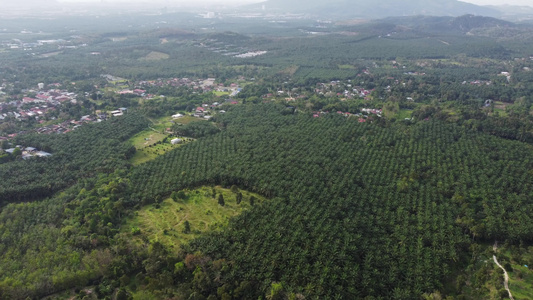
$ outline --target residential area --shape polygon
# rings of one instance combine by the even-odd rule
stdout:
[[[187,78],[173,78],[150,80],[143,80],[134,83],[135,88],[123,88],[117,91],[118,94],[129,94],[141,97],[145,99],[153,99],[156,95],[155,91],[159,88],[169,87],[174,88],[187,87],[192,89],[197,92],[206,93],[213,92],[217,94],[227,94],[232,97],[236,96],[242,89],[240,85],[236,83],[232,83],[225,85],[222,83],[216,83],[216,78],[207,78],[199,79]]]

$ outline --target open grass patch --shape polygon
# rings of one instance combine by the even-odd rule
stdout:
[[[187,143],[192,141],[192,139],[182,138],[184,142],[180,144],[173,145],[169,142],[154,144],[145,148],[140,149],[136,151],[135,155],[129,161],[134,165],[138,165],[145,162],[152,160],[159,156],[164,154]]]
[[[130,161],[133,165],[138,165],[154,159],[159,156],[164,154],[186,143],[193,141],[191,138],[179,137],[182,139],[182,143],[175,145],[171,144],[171,140],[177,137],[163,133],[166,125],[168,124],[164,123],[159,125],[164,126],[160,132],[155,128],[150,128],[139,133],[132,137],[129,141],[136,149],[136,152]]]
[[[237,193],[218,186],[216,187],[202,187],[195,189],[182,191],[181,198],[177,198],[178,192],[174,194],[176,201],[169,197],[161,202],[145,206],[131,217],[121,229],[122,232],[130,236],[135,241],[142,244],[143,240],[157,241],[170,248],[175,249],[204,233],[215,230],[220,230],[226,226],[230,218],[238,215],[250,207],[250,197],[256,197],[255,205],[258,205],[266,199],[259,195],[243,190],[239,191],[242,195],[242,201],[237,205]],[[219,204],[220,194],[225,201],[223,206]]]
[[[338,68],[341,69],[355,69],[355,66],[351,65],[345,64],[343,65],[338,65]]]
[[[53,51],[55,52],[51,52],[40,54],[39,57],[43,58],[47,58],[51,57],[56,56],[62,53],[62,51]]]
[[[130,160],[131,164],[133,164],[135,166],[139,165],[146,162],[150,161],[154,159],[158,156],[158,154],[151,152],[143,150],[137,150],[133,157]]]
[[[178,119],[175,119],[174,122],[178,124],[182,124],[185,125],[189,124],[193,122],[203,121],[207,121],[206,119],[194,117],[193,116],[185,115],[185,116]]]
[[[173,122],[177,123],[183,118],[173,120],[170,116],[167,116],[156,119],[149,119],[152,123],[151,128],[162,133],[163,133],[174,124]]]
[[[130,141],[136,149],[142,149],[148,147],[157,143],[164,140],[168,135],[149,129],[148,129],[137,134],[130,139]]]
[[[155,61],[168,59],[171,56],[165,53],[156,51],[153,51],[149,53],[144,57],[139,60],[146,61]]]
[[[190,138],[180,137],[182,139],[182,143],[173,145],[170,141],[176,137],[174,136],[166,135],[153,131],[150,134],[147,130],[132,139],[132,142],[136,148],[136,151],[134,155],[129,161],[134,165],[138,165],[151,160],[172,150],[192,141],[194,140]]]
[[[516,300],[521,299],[533,299],[533,271],[528,268],[524,266],[512,264],[513,271],[509,273],[510,279],[509,283],[509,287],[513,295]]]
[[[400,110],[397,115],[397,119],[402,120],[407,118],[411,118],[413,110],[404,109],[400,109]]]
[[[515,300],[533,299],[533,270],[530,270],[531,266],[526,267],[526,266],[521,264],[516,261],[517,256],[513,258],[512,251],[504,247],[500,248],[497,255],[499,261],[504,267],[508,273],[509,277],[509,288]],[[499,289],[503,288],[503,282],[501,285],[496,287]],[[527,257],[527,256],[524,252],[522,258]]]
[[[212,93],[215,93],[213,94],[219,97],[224,96],[228,96],[231,94],[228,92],[220,91],[216,91]]]

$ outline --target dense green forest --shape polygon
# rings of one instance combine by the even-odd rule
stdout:
[[[510,276],[514,299],[530,299],[533,258],[533,151],[533,63],[529,44],[523,40],[532,30],[487,18],[397,18],[361,23],[322,23],[301,19],[278,22],[235,19],[197,20],[191,15],[163,15],[142,17],[129,30],[121,29],[124,23],[134,21],[129,15],[93,28],[82,18],[76,37],[62,31],[68,19],[50,27],[65,44],[36,48],[32,54],[6,48],[0,51],[0,104],[2,148],[33,147],[51,153],[51,157],[23,159],[20,149],[0,154],[0,299],[309,299],[506,299],[507,291],[503,287],[503,270],[492,260],[498,258]],[[77,100],[58,104],[46,117],[15,117],[15,110],[29,111],[42,103],[23,103],[27,96],[35,97],[51,84],[63,93],[76,94]],[[79,125],[63,134],[36,134],[36,127],[79,121],[85,114],[95,123]],[[134,224],[158,217],[159,232]],[[126,114],[111,118],[111,111],[124,106]],[[261,55],[245,58],[236,55],[264,50]],[[134,162],[134,156],[141,150],[150,154]],[[10,24],[6,37],[19,38]],[[188,141],[171,146],[174,136]],[[28,22],[30,29],[46,21]]]
[[[412,125],[399,123],[361,124],[355,119],[334,115],[316,119],[304,114],[286,114],[283,105],[251,105],[236,107],[216,120],[225,128],[221,133],[198,140],[132,169],[129,174],[120,172],[96,180],[88,178],[64,193],[42,202],[8,205],[2,210],[3,254],[2,294],[21,299],[28,295],[42,295],[68,287],[82,287],[97,278],[108,278],[99,285],[100,293],[106,296],[105,283],[128,286],[127,278],[145,278],[139,286],[165,297],[195,295],[217,295],[217,291],[239,299],[249,299],[268,294],[302,295],[311,298],[383,298],[412,299],[421,294],[446,289],[443,283],[454,279],[467,261],[472,244],[485,241],[501,240],[530,242],[532,229],[529,213],[532,203],[528,199],[532,192],[530,146],[494,137],[455,125],[434,121],[422,121]],[[127,244],[117,232],[123,218],[140,205],[156,202],[176,191],[189,187],[219,184],[225,186],[235,185],[274,198],[231,220],[226,230],[204,236],[186,246],[182,252],[174,253],[153,243],[149,249]],[[12,273],[21,266],[29,266],[31,255],[44,260],[41,264]],[[17,231],[25,242],[16,242],[10,238]],[[44,233],[35,240],[31,236],[45,228]],[[67,265],[62,257],[75,255]],[[33,218],[32,224],[22,220]]]
[[[189,252],[201,251],[213,259],[225,259],[236,264],[235,270],[229,272],[227,280],[228,288],[239,288],[231,283],[247,278],[246,284],[255,284],[259,295],[266,292],[272,282],[283,282],[289,292],[305,293],[305,287],[310,284],[315,287],[307,295],[321,297],[359,297],[372,296],[407,298],[443,287],[439,282],[451,273],[462,252],[468,248],[469,236],[478,239],[529,240],[531,231],[528,210],[531,182],[525,182],[530,168],[520,157],[528,152],[529,147],[437,122],[424,122],[414,125],[397,125],[385,128],[375,125],[359,125],[357,121],[335,116],[318,120],[305,116],[282,116],[280,107],[245,107],[219,121],[227,124],[226,131],[220,136],[188,146],[191,152],[175,151],[133,171],[132,180],[141,183],[134,192],[135,198],[148,199],[182,188],[183,181],[194,185],[213,184],[238,185],[278,198],[270,205],[261,207],[236,219],[225,233],[200,239],[191,244]],[[199,290],[207,296],[216,285]],[[198,159],[190,160],[191,153],[196,153]],[[249,264],[254,267],[236,267]]]
[[[107,173],[112,172],[116,169],[125,167],[129,158],[135,153],[133,146],[122,143],[128,138],[148,126],[146,119],[140,114],[131,113],[121,118],[117,118],[106,122],[82,127],[67,135],[24,135],[13,141],[13,145],[20,145],[24,147],[34,147],[52,152],[52,157],[24,160],[20,158],[16,161],[0,165],[0,175],[3,179],[0,184],[0,197],[2,205],[10,202],[36,200],[49,196],[56,192],[73,184],[81,178],[94,176],[100,173]]]

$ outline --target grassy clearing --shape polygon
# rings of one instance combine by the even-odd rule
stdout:
[[[280,72],[281,73],[287,74],[291,76],[292,76],[298,71],[300,67],[296,65],[295,65],[288,67]]]
[[[130,139],[130,141],[134,146],[137,150],[133,157],[129,161],[134,165],[138,165],[154,159],[158,156],[171,150],[176,146],[169,144],[156,144],[162,141],[168,136],[150,129],[139,133]]]
[[[56,56],[62,53],[62,51],[56,51],[54,52],[45,53],[38,56],[42,58],[47,58],[51,57]]]
[[[128,39],[127,37],[111,37],[110,39],[114,42],[120,42],[124,41]]]
[[[170,141],[176,137],[167,134],[165,130],[173,125],[171,122],[169,117],[164,117],[156,120],[152,120],[153,124],[150,128],[143,131],[130,138],[129,142],[136,148],[136,152],[130,161],[133,165],[138,165],[154,159],[159,156],[164,154],[193,140],[189,138],[180,137],[184,142],[181,144],[172,145]]]
[[[193,140],[189,138],[179,137],[183,140],[182,144],[171,145],[170,140],[176,137],[170,135],[155,131],[151,129],[148,129],[137,134],[130,139],[130,143],[136,148],[136,152],[130,161],[133,165],[138,165],[154,159],[159,156],[164,154]]]
[[[514,260],[510,250],[504,247],[500,247],[498,251],[497,257],[499,261],[506,269],[508,273],[509,277],[509,287],[513,296],[515,300],[533,299],[533,270],[530,270],[531,266],[527,267],[518,263],[518,262]],[[509,270],[506,266],[509,262],[513,270]],[[493,287],[499,289],[503,288],[503,282],[500,286]],[[528,257],[524,253],[524,257]]]
[[[413,110],[403,109],[401,109],[397,115],[397,119],[402,120],[407,118],[411,118]]]
[[[236,204],[236,194],[230,190],[215,186],[216,197],[212,198],[212,187],[203,187],[191,190],[184,190],[186,195],[185,199],[176,201],[169,198],[164,200],[159,204],[153,204],[145,206],[126,222],[121,231],[130,236],[132,240],[142,243],[143,238],[152,241],[157,241],[170,248],[176,249],[181,245],[193,239],[206,232],[223,228],[231,217],[238,215],[251,207],[249,201],[251,195],[256,198],[256,206],[266,199],[254,193],[239,191],[244,195],[241,204]],[[221,193],[225,202],[224,206],[219,205],[217,199]],[[190,225],[190,233],[184,233],[186,220]],[[134,229],[140,229],[140,234],[133,234]]]
[[[177,119],[173,119],[170,117],[164,117],[157,119],[151,119],[151,120],[153,124],[151,127],[156,130],[162,133],[163,133],[174,124],[181,124],[185,125],[188,124],[192,122],[201,121],[206,121],[205,119],[201,118],[194,117],[186,114],[182,112],[185,115],[182,117]]]
[[[129,86],[125,84],[129,81],[125,80],[119,80],[110,82],[112,84],[117,88],[122,88],[120,89],[126,88],[130,87]]]
[[[148,291],[141,290],[141,291],[134,292],[132,295],[133,300],[155,300],[159,299],[157,296]]]
[[[138,149],[134,155],[129,161],[134,165],[138,165],[154,159],[159,156],[164,154],[189,142],[193,140],[191,139],[181,138],[184,139],[184,143],[175,145],[170,144],[170,142],[157,144],[153,144],[142,149]]]
[[[150,119],[150,120],[152,123],[151,128],[152,128],[157,131],[164,134],[167,128],[171,127],[173,125],[171,117],[160,117],[162,118],[154,119]]]
[[[157,143],[158,142],[163,140],[168,135],[148,129],[137,134],[130,139],[130,141],[136,149],[142,149],[148,147]]]
[[[152,61],[165,60],[169,58],[171,56],[167,54],[162,52],[152,51],[144,57],[139,60],[146,61]]]
[[[229,96],[230,94],[229,92],[217,91],[216,91],[212,93],[215,93],[213,94],[219,97],[224,96]]]
[[[344,64],[346,65],[338,65],[338,68],[341,69],[355,69],[355,66]]]
[[[133,157],[130,160],[131,164],[133,164],[135,166],[139,165],[146,162],[150,161],[156,158],[158,155],[148,151],[142,150],[137,150]]]
[[[516,300],[523,299],[533,299],[533,271],[532,271],[524,266],[512,264],[513,272],[509,272],[510,279],[509,283],[509,287],[513,295]]]
[[[495,107],[493,115],[497,115],[501,117],[507,117],[508,115],[508,114],[505,110],[496,108]]]
[[[205,120],[185,115],[187,116],[174,120],[169,117],[164,117],[157,119],[151,119],[152,124],[150,128],[139,133],[132,137],[129,141],[137,150],[133,157],[129,161],[134,165],[138,165],[154,159],[157,157],[194,140],[195,139],[184,137],[180,137],[183,141],[183,143],[175,145],[171,145],[170,141],[175,138],[166,132],[166,129],[171,127],[174,123],[183,124],[188,124],[195,121],[205,121]]]
[[[173,121],[177,124],[181,124],[186,125],[193,122],[203,121],[207,121],[206,120],[202,118],[198,118],[191,116],[186,115],[186,116],[180,118]]]

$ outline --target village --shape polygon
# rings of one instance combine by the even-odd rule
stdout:
[[[120,108],[116,110],[107,112],[97,111],[93,114],[85,115],[78,119],[70,119],[62,121],[57,117],[59,115],[66,104],[74,105],[83,104],[77,99],[78,94],[60,88],[62,84],[56,83],[49,84],[45,87],[43,83],[39,83],[37,89],[30,89],[22,90],[23,99],[13,100],[8,99],[4,102],[0,102],[0,124],[10,121],[23,122],[35,122],[41,124],[32,130],[23,130],[0,136],[0,141],[8,140],[19,135],[33,132],[40,134],[61,134],[69,132],[85,124],[99,122],[103,121],[110,117],[117,117],[123,115],[127,110],[127,108]],[[0,92],[8,86],[5,82],[0,88]],[[4,96],[6,92],[2,92]]]
[[[195,92],[210,93],[208,92],[222,93],[226,93],[231,97],[236,96],[242,89],[238,83],[232,83],[227,86],[221,83],[216,83],[216,78],[195,79],[187,78],[170,78],[168,79],[144,80],[136,82],[134,89],[124,88],[117,91],[118,94],[129,94],[138,96],[148,100],[156,97],[155,92],[148,92],[147,90],[153,90],[154,88],[171,87],[175,88],[184,87],[192,88]],[[111,75],[101,75],[107,78]],[[244,81],[244,78],[240,79]]]
[[[5,149],[0,149],[0,157],[2,157],[4,153],[8,153],[11,157],[15,157],[19,156],[24,160],[37,157],[40,158],[44,158],[52,156],[52,154],[48,152],[41,150],[38,149],[34,147],[26,147],[19,145],[15,145],[17,146]],[[1,158],[0,161],[2,161]]]
[[[126,107],[121,107],[114,110],[100,110],[92,111],[80,118],[65,119],[70,114],[61,114],[67,107],[78,106],[83,107],[85,101],[90,101],[91,94],[87,92],[76,92],[75,85],[67,90],[59,83],[46,84],[40,83],[35,87],[21,90],[19,94],[15,96],[7,93],[13,89],[13,84],[5,81],[0,84],[0,105],[0,124],[15,121],[15,124],[34,124],[30,126],[21,126],[25,129],[15,130],[0,135],[0,141],[11,139],[18,135],[32,132],[42,134],[60,134],[69,132],[85,124],[100,122],[112,117],[119,117],[128,112]],[[107,74],[100,76],[107,80],[107,85],[101,88],[105,90],[111,89],[116,95],[130,95],[147,100],[166,97],[160,93],[159,89],[167,87],[174,88],[186,87],[192,89],[193,93],[214,93],[218,96],[228,97],[220,102],[205,104],[192,111],[191,116],[208,120],[212,117],[211,109],[227,103],[237,104],[232,98],[238,95],[242,89],[238,83],[216,83],[216,78],[195,79],[185,78],[178,78],[147,80],[142,80],[134,83],[130,86],[127,79]],[[98,91],[96,100],[102,94]]]

